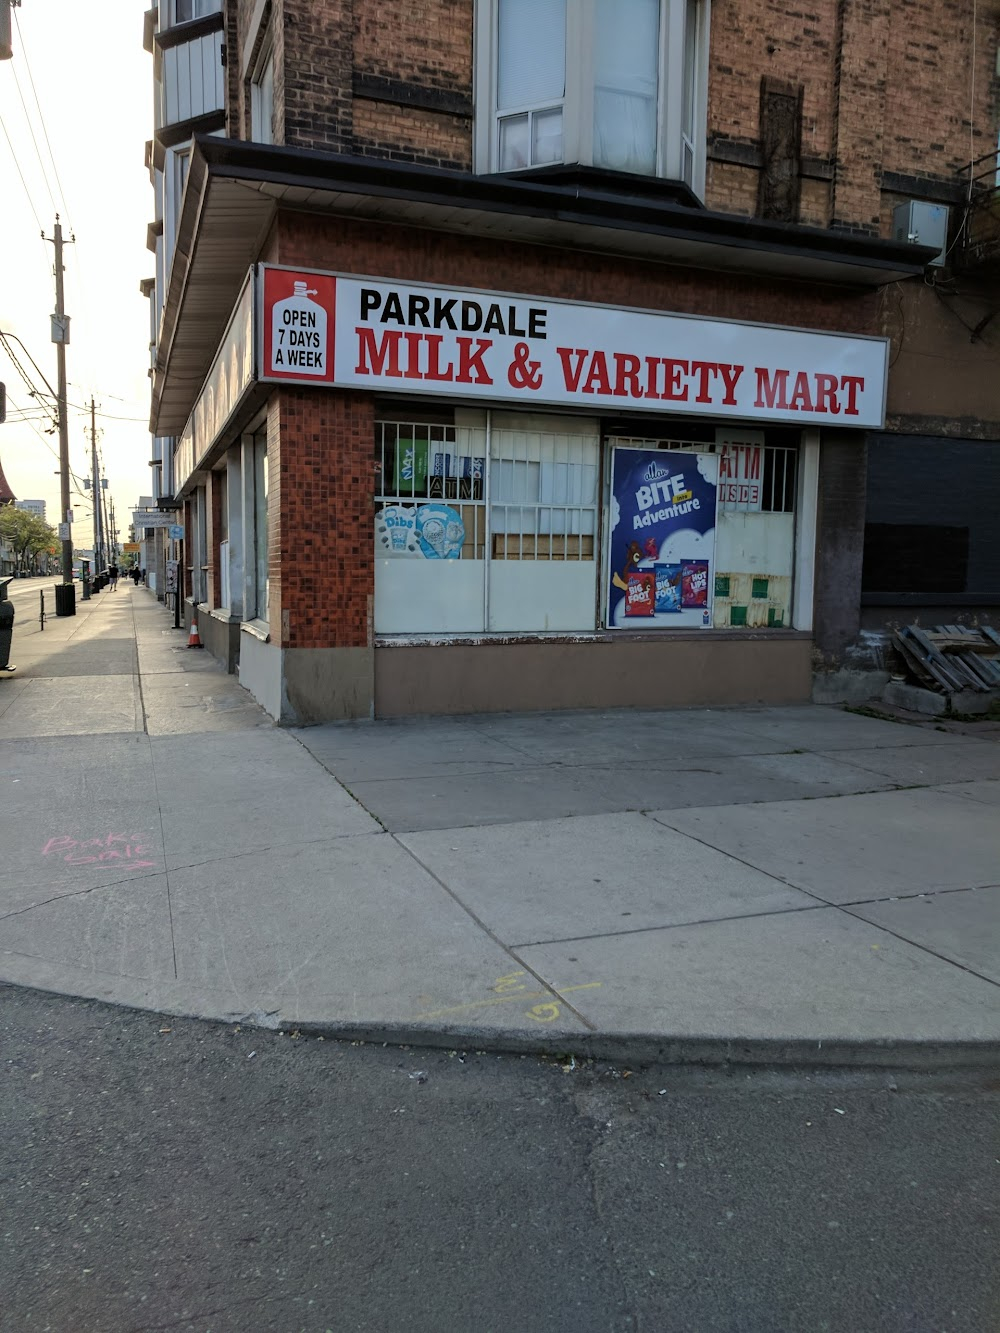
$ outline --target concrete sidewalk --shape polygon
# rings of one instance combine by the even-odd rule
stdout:
[[[73,619],[15,624],[17,676],[0,682],[0,821],[0,980],[157,1010],[378,1038],[565,1050],[635,1059],[658,1056],[913,1061],[1000,1058],[1000,727],[985,722],[972,733],[888,722],[821,707],[451,718],[280,730],[204,652],[193,652],[149,591],[123,583],[83,604]]]

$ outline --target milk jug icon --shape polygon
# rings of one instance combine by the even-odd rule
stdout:
[[[326,378],[327,312],[322,306],[308,298],[318,294],[316,289],[311,289],[305,280],[295,280],[293,294],[274,304],[272,311],[271,350],[271,373],[292,372],[297,375],[310,375],[319,378]]]

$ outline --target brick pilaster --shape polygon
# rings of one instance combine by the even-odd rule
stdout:
[[[835,110],[834,173],[831,226],[843,230],[879,235],[890,18],[890,0],[840,0],[838,15],[838,39],[835,75]]]
[[[271,636],[286,648],[368,647],[370,607],[374,591],[374,399],[368,394],[283,387],[273,400],[278,402],[279,430],[273,457],[269,422],[270,491],[269,506],[278,516],[278,550],[272,550]],[[280,565],[281,589],[275,589],[275,564]]]

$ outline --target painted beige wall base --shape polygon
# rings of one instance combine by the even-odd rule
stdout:
[[[371,717],[373,692],[373,650],[367,648],[281,649],[244,626],[241,636],[239,681],[274,720],[293,725]]]
[[[342,647],[338,648],[286,649],[283,653],[283,678],[281,722],[300,724],[372,717],[374,686],[374,650],[366,647]]]
[[[244,625],[240,637],[240,651],[238,677],[240,685],[247,689],[256,701],[276,720],[280,719],[282,692],[282,653],[280,648],[264,639]]]
[[[694,638],[621,639],[583,643],[546,643],[417,645],[386,645],[375,648],[375,717],[408,715],[626,707],[660,708],[808,702],[811,690],[811,638],[807,633],[730,638],[708,633]]]

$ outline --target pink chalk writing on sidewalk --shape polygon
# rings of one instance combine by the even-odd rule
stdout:
[[[156,863],[142,858],[150,854],[144,843],[144,835],[111,832],[104,836],[78,840],[68,836],[51,837],[42,849],[42,857],[57,856],[69,865],[82,865],[100,862],[124,862],[123,868],[155,868]]]

